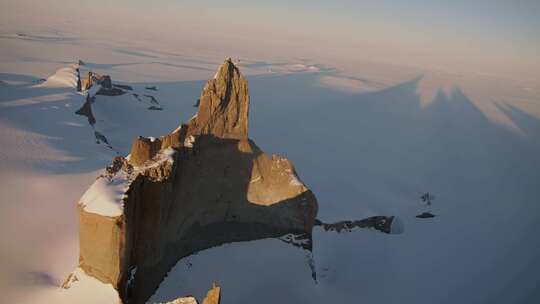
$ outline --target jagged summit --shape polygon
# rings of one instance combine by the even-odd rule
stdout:
[[[201,93],[198,114],[189,122],[189,135],[211,134],[220,138],[225,138],[244,139],[248,138],[248,128],[249,98],[248,85],[247,81],[229,57],[220,67],[213,78],[208,81]]]
[[[214,77],[207,82],[201,93],[198,111],[190,121],[168,135],[162,137],[155,141],[140,137],[134,141],[131,152],[130,161],[133,165],[140,165],[154,157],[161,150],[169,147],[178,148],[182,146],[189,146],[196,136],[205,135],[211,135],[217,138],[244,140],[248,138],[248,127],[249,105],[250,101],[247,81],[229,57],[218,69]]]

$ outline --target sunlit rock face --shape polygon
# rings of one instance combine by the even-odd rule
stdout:
[[[238,68],[234,65],[229,58],[224,63],[218,70],[213,79],[209,80],[201,93],[198,113],[189,123],[189,134],[196,135],[210,134],[220,138],[243,140],[248,138],[248,125],[249,97],[247,80],[242,76]]]
[[[317,212],[316,196],[300,181],[290,161],[278,155],[267,156],[248,136],[249,95],[247,81],[229,58],[219,69],[214,78],[207,83],[203,90],[197,115],[170,134],[157,138],[135,138],[129,157],[116,159],[83,196],[79,204],[80,226],[80,267],[88,274],[103,282],[112,284],[124,303],[144,303],[154,292],[166,274],[179,259],[199,251],[225,243],[283,236],[288,233],[311,235]]]
[[[96,73],[90,72],[89,71],[87,76],[82,78],[81,81],[82,89],[84,90],[88,90],[94,85],[100,85],[105,88],[110,89],[112,88],[112,84],[110,76],[106,75],[101,75]]]

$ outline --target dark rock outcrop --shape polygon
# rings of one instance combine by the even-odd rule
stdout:
[[[110,76],[106,75],[102,75],[89,71],[87,77],[86,77],[81,80],[82,82],[82,86],[83,90],[87,90],[91,88],[94,85],[101,85],[103,88],[110,89],[112,88],[112,82]]]
[[[89,90],[92,87],[98,85],[100,86],[95,95],[113,96],[117,96],[122,95],[126,93],[122,87],[122,85],[113,85],[110,75],[101,75],[95,72],[89,71],[87,76],[81,79],[80,75],[77,79],[80,81],[82,90],[85,91]],[[130,88],[132,87],[126,86]]]
[[[82,107],[78,109],[75,113],[75,114],[87,117],[88,121],[88,122],[92,127],[96,122],[96,120],[93,114],[92,109],[91,102],[92,104],[92,99],[90,96],[86,96],[86,100]]]
[[[111,96],[118,96],[122,95],[126,93],[125,91],[117,87],[108,88],[102,87],[96,92],[96,95]]]
[[[318,220],[315,221],[315,225],[320,226],[326,231],[335,231],[339,233],[343,231],[350,231],[355,228],[370,228],[389,234],[392,232],[392,225],[394,218],[393,216],[373,216],[368,218],[360,220],[346,221],[340,221],[332,224],[324,223]]]
[[[428,218],[432,218],[436,216],[429,212],[422,212],[422,213],[416,216],[416,218],[421,218],[423,219]]]
[[[98,178],[79,203],[80,231],[80,267],[85,273],[113,286],[124,303],[144,303],[155,291],[166,274],[181,258],[202,250],[226,243],[282,236],[290,233],[306,235],[310,238],[318,208],[315,196],[299,179],[291,163],[279,155],[267,156],[248,136],[249,93],[246,80],[230,60],[226,60],[217,73],[204,87],[197,115],[170,134],[157,138],[136,138],[130,154],[126,159],[116,159],[104,175]]]

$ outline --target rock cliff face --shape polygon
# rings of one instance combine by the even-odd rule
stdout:
[[[193,118],[170,134],[157,138],[136,138],[129,157],[117,157],[79,201],[80,233],[80,267],[85,273],[113,286],[124,303],[144,303],[154,292],[168,271],[181,258],[202,250],[225,243],[283,236],[290,233],[311,235],[317,211],[317,203],[314,195],[299,179],[291,163],[286,159],[277,155],[267,156],[248,136],[249,95],[247,81],[229,58],[219,69],[214,78],[208,81],[201,94],[198,112]]]
[[[199,103],[199,110],[197,114],[189,123],[190,127],[189,131],[191,135],[197,135],[210,134],[220,138],[244,140],[248,138],[248,123],[249,101],[248,85],[247,82],[238,69],[229,58],[218,70],[213,79],[209,80],[202,92]]]

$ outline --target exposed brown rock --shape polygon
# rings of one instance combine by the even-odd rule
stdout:
[[[144,303],[154,292],[167,272],[182,258],[202,250],[226,243],[282,236],[289,233],[302,234],[310,238],[317,211],[317,203],[314,195],[299,179],[291,163],[283,157],[266,155],[247,137],[249,98],[246,81],[231,61],[227,60],[204,88],[198,114],[174,133],[155,139],[139,138],[134,141],[128,163],[117,159],[109,171],[115,172],[109,180],[111,184],[126,179],[126,190],[122,199],[123,207],[121,214],[112,216],[89,212],[82,202],[80,206],[80,265],[85,272],[103,282],[112,284],[118,291],[124,303]]]
[[[112,89],[112,82],[110,76],[106,75],[102,75],[89,71],[87,77],[82,77],[81,82],[83,90],[87,90],[91,87],[96,84],[100,85],[104,88],[108,89]]]
[[[220,302],[220,296],[221,288],[214,283],[212,288],[208,291],[206,296],[202,304],[219,304]]]
[[[144,164],[144,162],[151,160],[160,150],[164,150],[168,148],[174,148],[178,149],[184,144],[181,141],[181,136],[185,137],[185,131],[181,129],[175,131],[170,134],[153,139],[141,137],[135,139],[132,145],[129,162],[130,164],[138,166]]]
[[[211,134],[219,138],[248,139],[248,128],[249,94],[247,81],[230,59],[227,59],[217,72],[214,79],[209,80],[202,92],[200,99],[199,110],[196,117],[190,121],[189,135],[194,135]]]
[[[170,147],[178,149],[182,146],[181,139],[181,137],[185,137],[185,132],[183,133],[181,128],[180,130],[176,130],[170,134],[160,137],[161,145],[161,150],[166,149]]]
[[[214,283],[211,289],[208,291],[206,296],[202,303],[203,304],[219,304],[220,302],[220,296],[221,288]],[[197,304],[197,300],[195,298],[191,296],[186,296],[188,297],[183,297],[175,299],[175,300],[164,303],[162,304]]]
[[[66,279],[61,286],[61,288],[65,289],[69,289],[73,283],[74,283],[80,280],[78,278],[74,273],[71,273]]]
[[[165,304],[197,304],[197,302],[195,298],[191,296],[187,296],[189,297],[184,297],[175,299],[175,300],[164,303]]]
[[[131,165],[137,166],[141,165],[145,162],[152,159],[158,152],[161,148],[161,141],[158,139],[151,139],[142,137],[138,137],[140,138],[135,139],[132,145],[129,161]]]
[[[119,262],[124,252],[125,235],[123,228],[124,216],[113,217],[103,216],[98,214],[87,212],[79,205],[79,217],[80,227],[79,240],[80,252],[79,263],[81,268],[89,275],[94,277],[103,282],[108,283],[118,282],[121,275],[122,268]]]

